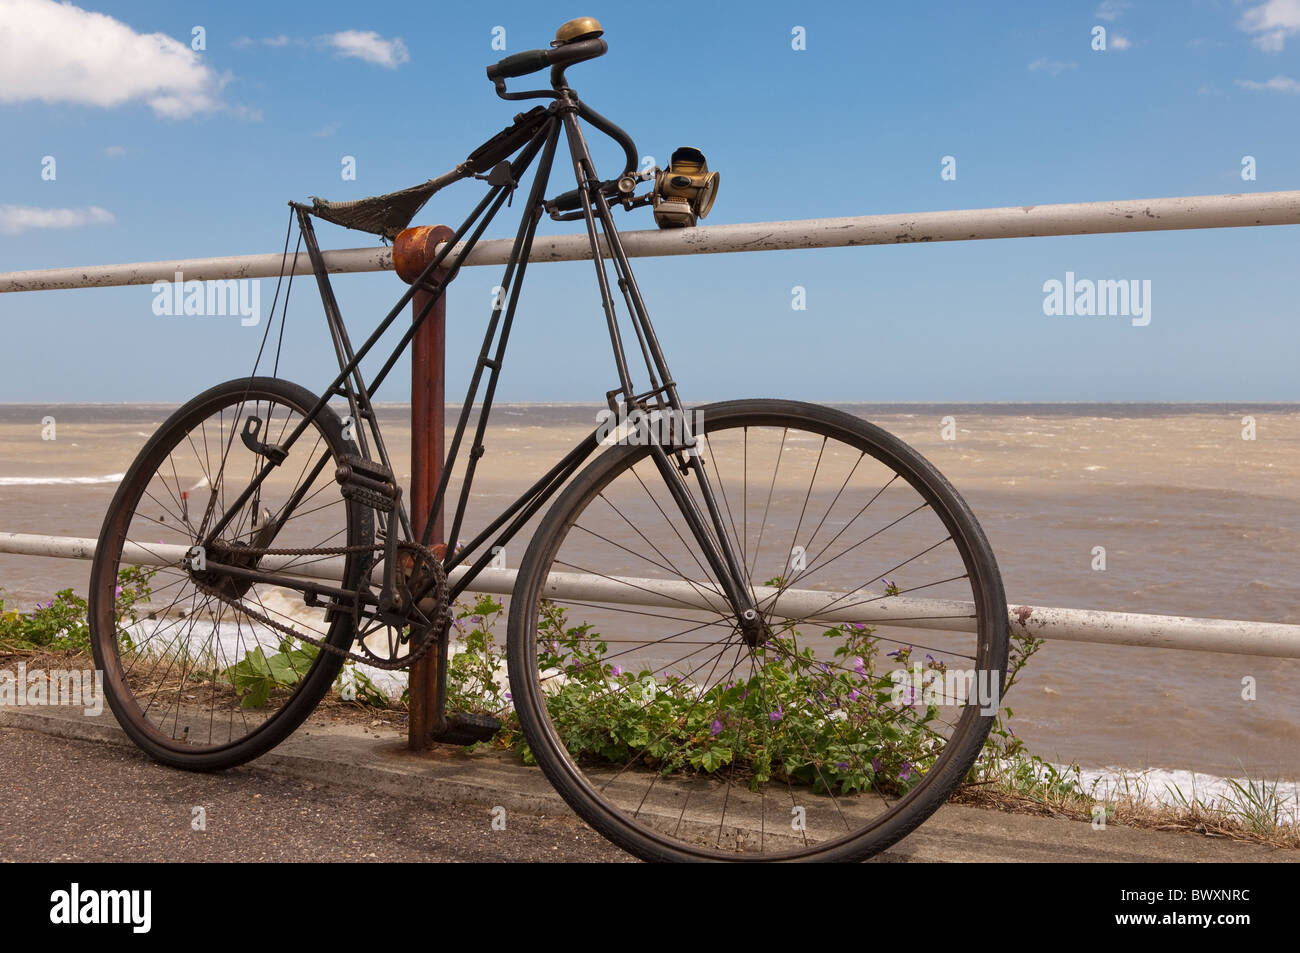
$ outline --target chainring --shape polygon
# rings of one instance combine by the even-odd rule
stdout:
[[[396,565],[394,571],[395,612],[400,613],[400,620],[369,615],[354,613],[356,624],[355,644],[368,663],[380,667],[404,667],[424,655],[446,627],[451,617],[449,591],[446,574],[441,560],[434,550],[412,542],[399,541],[396,545]],[[368,571],[372,583],[383,576],[383,557],[372,564]],[[417,600],[415,593],[425,593]]]

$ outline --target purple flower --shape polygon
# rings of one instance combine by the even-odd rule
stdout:
[[[611,669],[611,676],[615,678],[620,677],[623,672],[623,670],[620,665],[614,664]]]
[[[904,762],[899,775],[899,780],[906,781],[910,779],[912,772],[912,766],[910,762]]]
[[[902,650],[899,650],[895,650],[888,653],[887,652],[887,656],[893,658],[898,658]]]
[[[861,693],[858,689],[854,689],[849,693],[848,697],[850,701],[856,701],[860,697]]]
[[[871,765],[874,772],[879,773],[881,769],[881,764],[878,758],[873,757],[871,761]]]
[[[865,677],[866,675],[864,660],[860,657],[854,657],[854,671],[861,676]]]
[[[120,585],[115,586],[115,597],[120,597],[124,588]]]
[[[776,722],[782,719],[784,713],[781,705],[778,703],[778,710],[769,713],[769,718],[771,722]]]
[[[723,726],[720,720],[715,719],[712,723],[710,731],[710,736],[717,736],[723,730]]]
[[[836,768],[839,770],[848,770],[848,762],[841,761],[836,763]]]

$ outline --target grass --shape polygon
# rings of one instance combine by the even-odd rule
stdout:
[[[1181,832],[1254,843],[1285,849],[1300,849],[1300,804],[1284,795],[1281,780],[1227,778],[1228,790],[1214,798],[1198,794],[1194,786],[1189,793],[1177,785],[1166,783],[1163,798],[1152,798],[1144,774],[1118,776],[1118,791],[1099,792],[1103,779],[1085,782],[1079,765],[1059,769],[1035,757],[1009,762],[983,761],[976,768],[981,776],[959,789],[953,802],[1009,812],[1093,822],[1099,807],[1104,812],[1107,824],[1117,823],[1131,828]]]

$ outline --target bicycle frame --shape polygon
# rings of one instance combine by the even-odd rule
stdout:
[[[581,110],[609,135],[608,122],[584,107],[559,76],[555,89],[501,95],[508,99],[554,97],[541,126],[509,165],[508,181],[500,181],[504,159],[489,177],[489,191],[359,348],[352,348],[306,206],[291,201],[316,279],[340,370],[314,406],[281,445],[255,444],[267,462],[223,517],[207,529],[212,503],[200,527],[201,545],[210,546],[278,464],[277,456],[287,452],[333,397],[346,398],[355,429],[360,455],[393,472],[372,404],[372,398],[502,206],[513,194],[534,159],[540,158],[460,414],[420,542],[428,546],[466,435],[471,411],[482,402],[447,539],[453,543],[461,530],[496,390],[561,132],[566,134],[579,192],[580,216],[585,222],[616,367],[618,386],[605,394],[610,409],[622,420],[640,414],[669,413],[672,420],[686,422],[685,412],[629,263],[578,120]],[[702,549],[747,638],[759,638],[754,598],[694,443],[697,437],[683,427],[680,441],[649,443],[653,458],[683,516]],[[506,545],[601,446],[600,425],[463,547],[448,545],[442,564],[448,573],[474,559],[450,586],[451,599],[464,592],[491,561],[496,548]],[[649,378],[647,390],[638,392],[634,385],[600,243],[603,234]],[[420,289],[429,296],[369,385],[359,367]],[[363,602],[361,593],[208,562],[208,568],[300,590],[310,599],[317,594]],[[277,518],[282,523],[293,511],[329,460],[327,452]],[[413,538],[410,520],[400,493],[393,511],[407,539]],[[693,469],[705,507],[702,512],[685,481]],[[391,553],[396,534],[379,517]],[[243,440],[250,444],[247,421]]]

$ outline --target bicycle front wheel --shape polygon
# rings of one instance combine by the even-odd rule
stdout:
[[[272,377],[233,380],[206,391],[176,411],[148,441],[122,481],[106,516],[92,568],[89,609],[93,653],[113,712],[128,735],[156,760],[186,769],[213,770],[234,766],[264,753],[294,730],[309,715],[339,673],[343,657],[317,647],[319,641],[346,650],[356,630],[351,614],[306,606],[298,589],[206,572],[185,558],[219,521],[227,521],[208,557],[247,570],[319,579],[332,586],[354,587],[367,566],[374,535],[372,510],[344,499],[334,478],[340,454],[359,452],[332,409],[322,408],[259,489],[245,500],[239,499],[268,461],[255,445],[282,443],[304,420],[318,398],[301,387]],[[242,437],[253,418],[259,423],[250,447]],[[290,555],[254,555],[256,549],[289,550]],[[312,553],[354,547],[355,553]]]
[[[575,811],[613,841],[646,860],[858,860],[896,843],[938,808],[970,771],[995,717],[1006,668],[1009,627],[1000,577],[990,547],[969,508],[933,466],[899,440],[859,418],[831,409],[788,401],[748,400],[704,406],[698,455],[764,625],[759,639],[744,633],[646,445],[615,446],[587,467],[565,490],[539,528],[519,572],[510,614],[509,659],[513,700],[530,749],[550,780]],[[702,512],[708,512],[694,472],[683,480]]]

